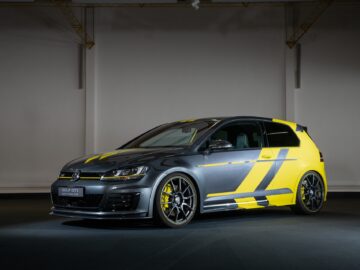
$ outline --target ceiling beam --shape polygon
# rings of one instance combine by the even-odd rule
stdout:
[[[76,16],[73,11],[71,6],[70,6],[68,1],[64,0],[52,0],[53,3],[60,9],[64,16],[67,20],[76,34],[80,37],[82,45],[88,49],[91,49],[94,45],[95,43],[92,37],[87,33],[85,24],[87,23],[85,18],[83,25],[80,21]]]
[[[145,2],[137,1],[123,1],[116,3],[114,1],[98,0],[97,2],[86,4],[88,3],[79,3],[71,1],[66,1],[69,7],[96,7],[133,8],[145,8],[176,7],[191,8],[191,0],[179,0],[173,4],[172,2],[166,3],[159,0],[159,4],[154,1]],[[293,0],[251,0],[243,1],[241,0],[237,1],[231,0],[225,1],[219,0],[215,1],[209,0],[200,0],[200,8],[214,8],[251,7],[263,6],[282,7],[288,3],[293,3],[312,4],[323,0],[299,0],[301,1]],[[31,2],[21,2],[21,0],[17,2],[13,1],[0,0],[0,7],[53,7],[55,6],[52,0],[35,0]],[[360,1],[354,0],[335,0],[336,3],[341,4],[349,4],[353,5],[357,4],[360,5]]]
[[[330,6],[332,4],[336,1],[333,0],[321,0],[316,2],[314,7],[312,7],[311,13],[306,19],[301,22],[285,22],[292,25],[292,34],[288,36],[288,33],[286,42],[287,46],[291,49],[295,47],[303,36],[307,33],[314,24],[319,20],[321,16]],[[293,18],[292,19],[293,21],[295,14],[294,16],[295,9],[296,7],[290,3],[291,7],[292,10],[291,10]]]

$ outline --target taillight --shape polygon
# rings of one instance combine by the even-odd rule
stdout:
[[[320,161],[323,162],[324,162],[324,160],[322,152],[318,152],[320,153]]]

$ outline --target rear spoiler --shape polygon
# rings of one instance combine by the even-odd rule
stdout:
[[[308,128],[305,126],[304,126],[297,124],[296,129],[296,131],[304,132],[304,130],[307,134],[308,132]]]

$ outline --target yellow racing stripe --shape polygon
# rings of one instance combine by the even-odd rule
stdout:
[[[184,123],[193,122],[197,120],[198,119],[187,119],[183,120],[179,120],[178,122],[180,123]]]
[[[214,167],[218,166],[233,165],[242,165],[244,164],[256,162],[256,160],[248,160],[246,161],[240,161],[226,162],[212,163],[197,165],[197,167]]]
[[[134,152],[142,150],[140,149],[134,148],[132,149],[122,149],[114,151],[104,153],[100,154],[97,154],[89,158],[84,162],[85,164],[89,163],[94,160],[99,159],[97,160],[102,160],[104,159],[115,155],[124,153],[129,152]]]
[[[272,159],[268,161],[262,157],[268,155],[268,149],[263,149],[258,157],[260,162],[256,162],[248,174],[235,191],[227,192],[215,193],[207,194],[207,197],[213,197],[231,195],[242,193],[253,192],[255,191],[257,187],[268,172],[275,161]],[[273,156],[277,156],[281,148],[273,150]],[[243,202],[246,201],[251,200],[249,197],[244,199],[236,199],[235,201]],[[256,202],[255,200],[254,198],[254,202]]]
[[[99,158],[101,156],[99,155],[95,155],[95,156],[88,158],[84,163],[86,164],[94,160]]]
[[[217,163],[212,163],[200,165],[197,166],[199,167],[210,167],[223,166],[228,165],[231,163],[229,162],[221,162]]]

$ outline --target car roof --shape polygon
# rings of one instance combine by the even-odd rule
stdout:
[[[224,116],[220,117],[212,117],[200,118],[188,120],[183,120],[179,122],[194,121],[212,121],[216,120],[220,121],[235,120],[237,119],[242,120],[253,120],[268,121],[272,121],[272,118],[261,117],[255,116],[229,116],[225,117]]]
[[[229,116],[227,117],[215,117],[197,118],[185,120],[183,120],[175,122],[176,123],[181,123],[192,122],[201,121],[222,122],[227,122],[235,120],[244,120],[255,121],[274,122],[284,124],[296,129],[300,128],[304,128],[306,127],[297,124],[297,123],[290,121],[274,118],[263,117],[255,116]]]

